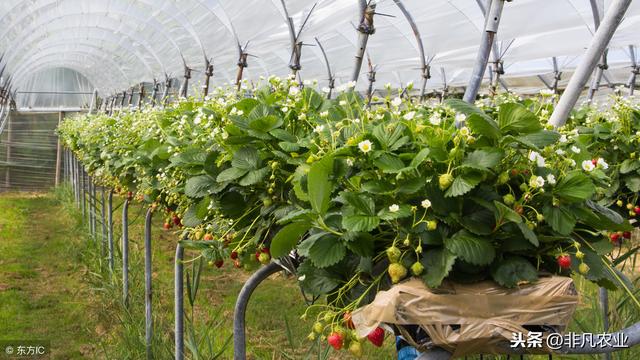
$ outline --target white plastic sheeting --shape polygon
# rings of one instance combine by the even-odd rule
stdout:
[[[254,79],[261,75],[286,76],[291,52],[289,34],[280,0],[2,0],[0,4],[0,52],[6,52],[4,60],[17,88],[28,92],[34,73],[47,69],[68,68],[83,74],[104,96],[154,78],[163,79],[165,72],[179,78],[183,72],[182,58],[193,69],[192,92],[202,83],[205,56],[213,58],[215,70],[212,84],[234,82],[238,58],[236,38],[243,44],[249,42],[249,67],[245,72],[245,78]],[[498,47],[504,51],[505,78],[547,74],[553,71],[550,57],[557,56],[562,72],[570,72],[578,63],[594,32],[594,18],[590,0],[516,0],[506,3],[498,34]],[[480,5],[487,0],[402,0],[419,27],[428,57],[434,57],[428,88],[442,88],[445,74],[449,86],[466,85],[476,54],[484,20]],[[397,87],[409,81],[420,82],[419,60],[416,41],[408,23],[392,0],[378,0],[376,12],[394,17],[375,15],[376,33],[369,38],[368,53],[378,66],[378,88],[388,82]],[[305,44],[314,45],[313,37],[318,37],[326,50],[339,84],[348,81],[353,66],[358,34],[354,28],[360,21],[359,0],[319,0],[300,38]],[[612,82],[625,83],[630,73],[629,45],[640,45],[640,2],[633,2],[611,43],[608,65],[621,70],[609,72]],[[319,79],[324,87],[327,76],[320,49],[316,46],[304,46],[302,52],[302,79]],[[297,28],[316,1],[311,0],[284,0]],[[595,0],[601,16],[612,0]],[[544,87],[543,82],[529,83],[522,88]],[[364,87],[366,69],[363,65],[359,87]]]
[[[91,101],[93,86],[83,75],[76,71],[66,68],[56,68],[52,69],[43,69],[28,77],[21,88],[28,89],[24,91],[18,90],[16,98],[18,109],[26,110],[49,109],[66,109],[70,107],[80,108],[89,106]]]

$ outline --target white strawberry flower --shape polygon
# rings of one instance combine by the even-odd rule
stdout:
[[[442,120],[439,114],[437,113],[433,113],[429,118],[429,122],[433,125],[437,126],[441,124]]]
[[[430,208],[432,204],[430,200],[426,199],[425,199],[421,202],[421,206],[426,209]]]
[[[296,95],[300,93],[300,88],[296,86],[293,86],[289,88],[289,95]]]
[[[466,115],[461,113],[457,113],[455,117],[455,118],[456,123],[461,123],[465,121],[466,121]]]
[[[464,136],[468,136],[470,135],[470,131],[468,127],[464,126],[465,127],[460,128],[459,133],[460,131],[460,134]]]
[[[548,174],[546,178],[548,183],[551,185],[555,185],[556,183],[556,179],[554,175],[552,174]]]
[[[565,151],[561,149],[558,149],[554,152],[556,152],[556,154],[560,155],[564,155],[565,153]]]
[[[406,120],[413,120],[416,114],[416,112],[414,111],[412,111],[407,113],[402,117]]]
[[[597,166],[605,170],[609,168],[609,166],[603,158],[599,158],[597,161]]]
[[[372,143],[368,140],[364,140],[358,144],[358,148],[365,154],[371,151],[373,147]]]
[[[535,176],[535,175],[531,177],[529,185],[534,188],[539,188],[544,186],[545,182],[544,178],[540,176]]]
[[[323,131],[324,129],[324,125],[318,125],[314,128],[314,132],[319,133]]]
[[[577,147],[575,145],[571,147],[571,149],[574,153],[579,154],[581,151],[581,149]]]
[[[402,104],[402,100],[398,97],[394,98],[391,102],[391,103],[394,107],[398,107]]]
[[[583,170],[590,172],[594,170],[595,168],[591,160],[584,160],[581,164]]]
[[[399,211],[400,209],[399,205],[395,204],[392,205],[388,207],[390,208],[388,208],[390,212],[395,213]]]

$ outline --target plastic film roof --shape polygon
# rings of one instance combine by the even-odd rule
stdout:
[[[291,53],[288,29],[280,0],[2,0],[0,4],[0,51],[5,53],[3,61],[13,78],[13,86],[21,90],[35,85],[34,76],[50,69],[65,68],[81,73],[104,96],[154,78],[163,79],[165,74],[182,78],[184,60],[193,69],[192,92],[202,84],[205,56],[213,59],[214,68],[213,85],[235,81],[238,56],[237,42],[248,44],[249,66],[245,71],[245,78],[254,79],[262,75],[287,76]],[[577,65],[594,32],[594,15],[590,0],[516,0],[506,3],[497,38],[497,49],[504,62],[506,79],[547,74],[553,72],[552,57],[557,57],[560,71],[569,72]],[[402,0],[416,22],[421,33],[427,57],[432,58],[432,75],[427,88],[441,88],[445,82],[453,86],[466,84],[473,66],[484,22],[481,6],[487,7],[486,0]],[[314,37],[319,39],[326,51],[338,84],[348,81],[353,66],[358,34],[354,27],[360,20],[358,0],[319,0],[300,38],[307,46],[303,47],[300,76],[304,79],[319,79],[322,87],[326,84],[327,74],[321,51],[315,44]],[[376,33],[369,38],[368,53],[377,67],[378,88],[388,82],[398,86],[409,81],[420,82],[420,61],[416,40],[406,19],[392,0],[378,0],[376,12],[392,16],[375,15]],[[633,2],[610,45],[608,80],[625,84],[631,65],[629,45],[640,45],[640,2]],[[284,0],[297,29],[316,2],[311,0]],[[595,0],[601,17],[612,0]],[[544,88],[543,82],[523,84],[514,80],[514,87]],[[366,63],[362,69],[359,87],[366,87]]]

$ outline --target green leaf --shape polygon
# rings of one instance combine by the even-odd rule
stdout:
[[[362,257],[370,257],[374,255],[374,238],[370,234],[366,233],[357,233],[348,241],[346,243],[347,248],[356,254]]]
[[[595,186],[590,178],[580,171],[572,171],[559,181],[553,190],[554,194],[563,199],[570,202],[577,202],[586,200],[592,197],[595,191]]]
[[[195,227],[201,224],[202,222],[202,218],[198,216],[197,212],[197,208],[196,205],[191,205],[185,212],[182,219],[181,220],[183,225],[187,227]]]
[[[460,230],[449,239],[445,239],[445,247],[454,254],[465,261],[475,265],[485,265],[491,263],[495,256],[495,249],[489,240],[477,237],[465,230]]]
[[[516,137],[517,142],[518,141],[529,145],[533,145],[538,148],[543,148],[549,145],[556,143],[560,137],[559,133],[555,131],[542,130],[535,132],[522,136]]]
[[[446,249],[435,249],[427,252],[421,260],[426,272],[421,276],[428,287],[435,288],[440,286],[443,280],[450,272],[456,260],[456,256]]]
[[[370,232],[379,225],[380,219],[378,216],[372,216],[366,215],[354,214],[352,215],[344,215],[342,219],[342,226],[345,230],[349,231],[358,232]]]
[[[507,220],[511,222],[518,223],[522,223],[522,217],[512,209],[504,204],[498,201],[494,200],[493,203],[496,208],[495,217],[498,224],[504,223],[504,220]]]
[[[516,103],[505,103],[500,106],[498,114],[498,123],[501,131],[506,132],[510,132],[518,134],[535,132],[542,129],[539,119],[535,114],[526,109],[523,105]]]
[[[447,190],[444,197],[454,197],[466,194],[470,191],[482,181],[482,175],[477,172],[466,173],[455,178],[451,186]]]
[[[640,192],[640,176],[632,176],[634,177],[629,177],[625,179],[625,184],[631,191],[636,192]]]
[[[622,174],[626,174],[631,172],[640,168],[640,160],[632,159],[625,159],[620,165],[620,167],[619,172]]]
[[[529,283],[536,281],[538,277],[536,269],[529,261],[521,257],[514,256],[499,262],[491,271],[493,279],[499,284],[508,288],[512,288],[524,282]]]
[[[185,195],[192,198],[200,198],[206,196],[209,192],[212,186],[216,185],[215,180],[208,175],[203,175],[194,177],[188,179],[185,185]]]
[[[264,132],[268,132],[275,129],[280,127],[283,123],[283,119],[277,116],[273,115],[268,115],[254,120],[249,123],[249,127],[253,130]]]
[[[333,164],[334,160],[333,156],[329,155],[314,163],[309,170],[307,184],[309,200],[314,211],[321,215],[325,214],[329,207],[330,198],[333,187],[330,180],[333,170]]]
[[[226,182],[235,180],[245,175],[248,171],[246,170],[233,167],[231,167],[219,173],[216,179],[217,182]]]
[[[346,192],[341,193],[341,197],[349,204],[353,207],[355,211],[361,214],[373,216],[375,215],[375,204],[373,200],[368,196],[354,192]]]
[[[255,184],[259,182],[265,178],[269,173],[271,169],[267,166],[257,170],[251,170],[239,181],[239,185],[243,186],[247,186]]]
[[[259,167],[260,159],[259,155],[258,150],[252,147],[243,147],[234,153],[232,164],[233,167],[236,168],[249,171],[250,170],[254,170]]]
[[[490,169],[498,165],[502,159],[504,155],[503,150],[490,148],[486,149],[476,150],[469,154],[465,159],[462,164],[462,166],[474,168],[483,170],[486,169]]]
[[[340,240],[340,239],[334,236],[326,236],[319,239],[313,244],[309,250],[309,259],[312,261],[314,265],[320,268],[325,268],[335,264],[342,260],[346,254],[346,249],[344,245]]]
[[[310,295],[319,296],[328,293],[339,286],[341,283],[341,279],[325,270],[314,266],[310,260],[305,260],[297,269],[297,274],[300,280],[300,284],[303,290]]]
[[[574,215],[568,210],[562,207],[548,206],[543,207],[543,214],[547,222],[554,230],[562,235],[568,235],[572,232],[574,228],[576,223],[576,219]]]
[[[466,122],[473,133],[484,136],[490,139],[498,139],[501,135],[500,130],[497,124],[494,120],[487,116],[481,116],[477,114],[467,115]]]
[[[204,164],[204,170],[207,174],[213,178],[216,178],[220,172],[220,168],[217,166],[216,162],[219,155],[219,153],[215,151],[213,151],[208,153],[205,159]]]
[[[424,162],[427,158],[430,152],[430,148],[422,148],[424,149],[420,150],[412,160],[410,164],[411,169],[412,168],[416,168]]]
[[[381,156],[374,160],[374,165],[383,171],[383,173],[397,173],[405,168],[405,164],[397,157],[391,154],[386,154],[386,153],[381,155]]]
[[[274,258],[278,258],[287,255],[296,245],[301,237],[308,231],[312,224],[305,222],[294,222],[283,227],[273,238],[270,247],[271,254]]]
[[[533,245],[537,247],[539,246],[539,241],[536,235],[525,223],[521,222],[516,224],[526,239]]]

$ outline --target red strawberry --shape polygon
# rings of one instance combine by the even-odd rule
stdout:
[[[597,166],[598,160],[594,158],[594,159],[591,160],[592,164],[595,166]]]
[[[177,216],[173,216],[172,220],[175,225],[178,226],[182,226],[181,219]]]
[[[327,340],[330,346],[331,345],[335,350],[339,350],[342,348],[343,344],[343,337],[339,333],[335,332],[328,336]]]
[[[241,263],[240,263],[239,259],[234,259],[234,267],[239,268],[241,267]]]
[[[166,230],[167,230],[171,229],[172,225],[170,223],[166,222],[163,224],[163,228]]]
[[[255,257],[258,262],[259,260],[259,259],[261,252],[259,249],[255,254]]]
[[[204,241],[212,241],[214,238],[212,234],[208,233],[206,233],[203,238]]]
[[[557,262],[561,269],[566,269],[570,268],[571,264],[571,260],[570,256],[566,255],[561,255],[557,257]]]
[[[640,215],[640,206],[636,206],[634,209],[634,211],[636,215]]]
[[[352,314],[349,312],[345,312],[343,315],[343,320],[346,327],[350,329],[354,329],[355,327],[355,326],[352,320]]]
[[[238,257],[238,253],[237,251],[233,251],[232,253],[231,251],[230,257],[232,260],[236,260]]]
[[[630,239],[631,237],[631,233],[630,231],[627,231],[623,232],[623,237],[626,239]]]
[[[262,253],[270,254],[270,252],[269,248],[265,248],[267,247],[263,248],[260,250]]]
[[[132,200],[133,196],[133,194],[130,190],[127,194],[127,198],[128,200]]]
[[[611,232],[610,237],[611,242],[616,244],[620,243],[621,239],[620,238],[620,234],[618,233],[612,233]]]
[[[381,347],[384,341],[385,332],[382,328],[378,327],[377,328],[367,335],[368,340],[373,344],[378,347]]]
[[[221,258],[220,260],[215,261],[215,265],[217,268],[221,268],[223,266],[224,262]]]

